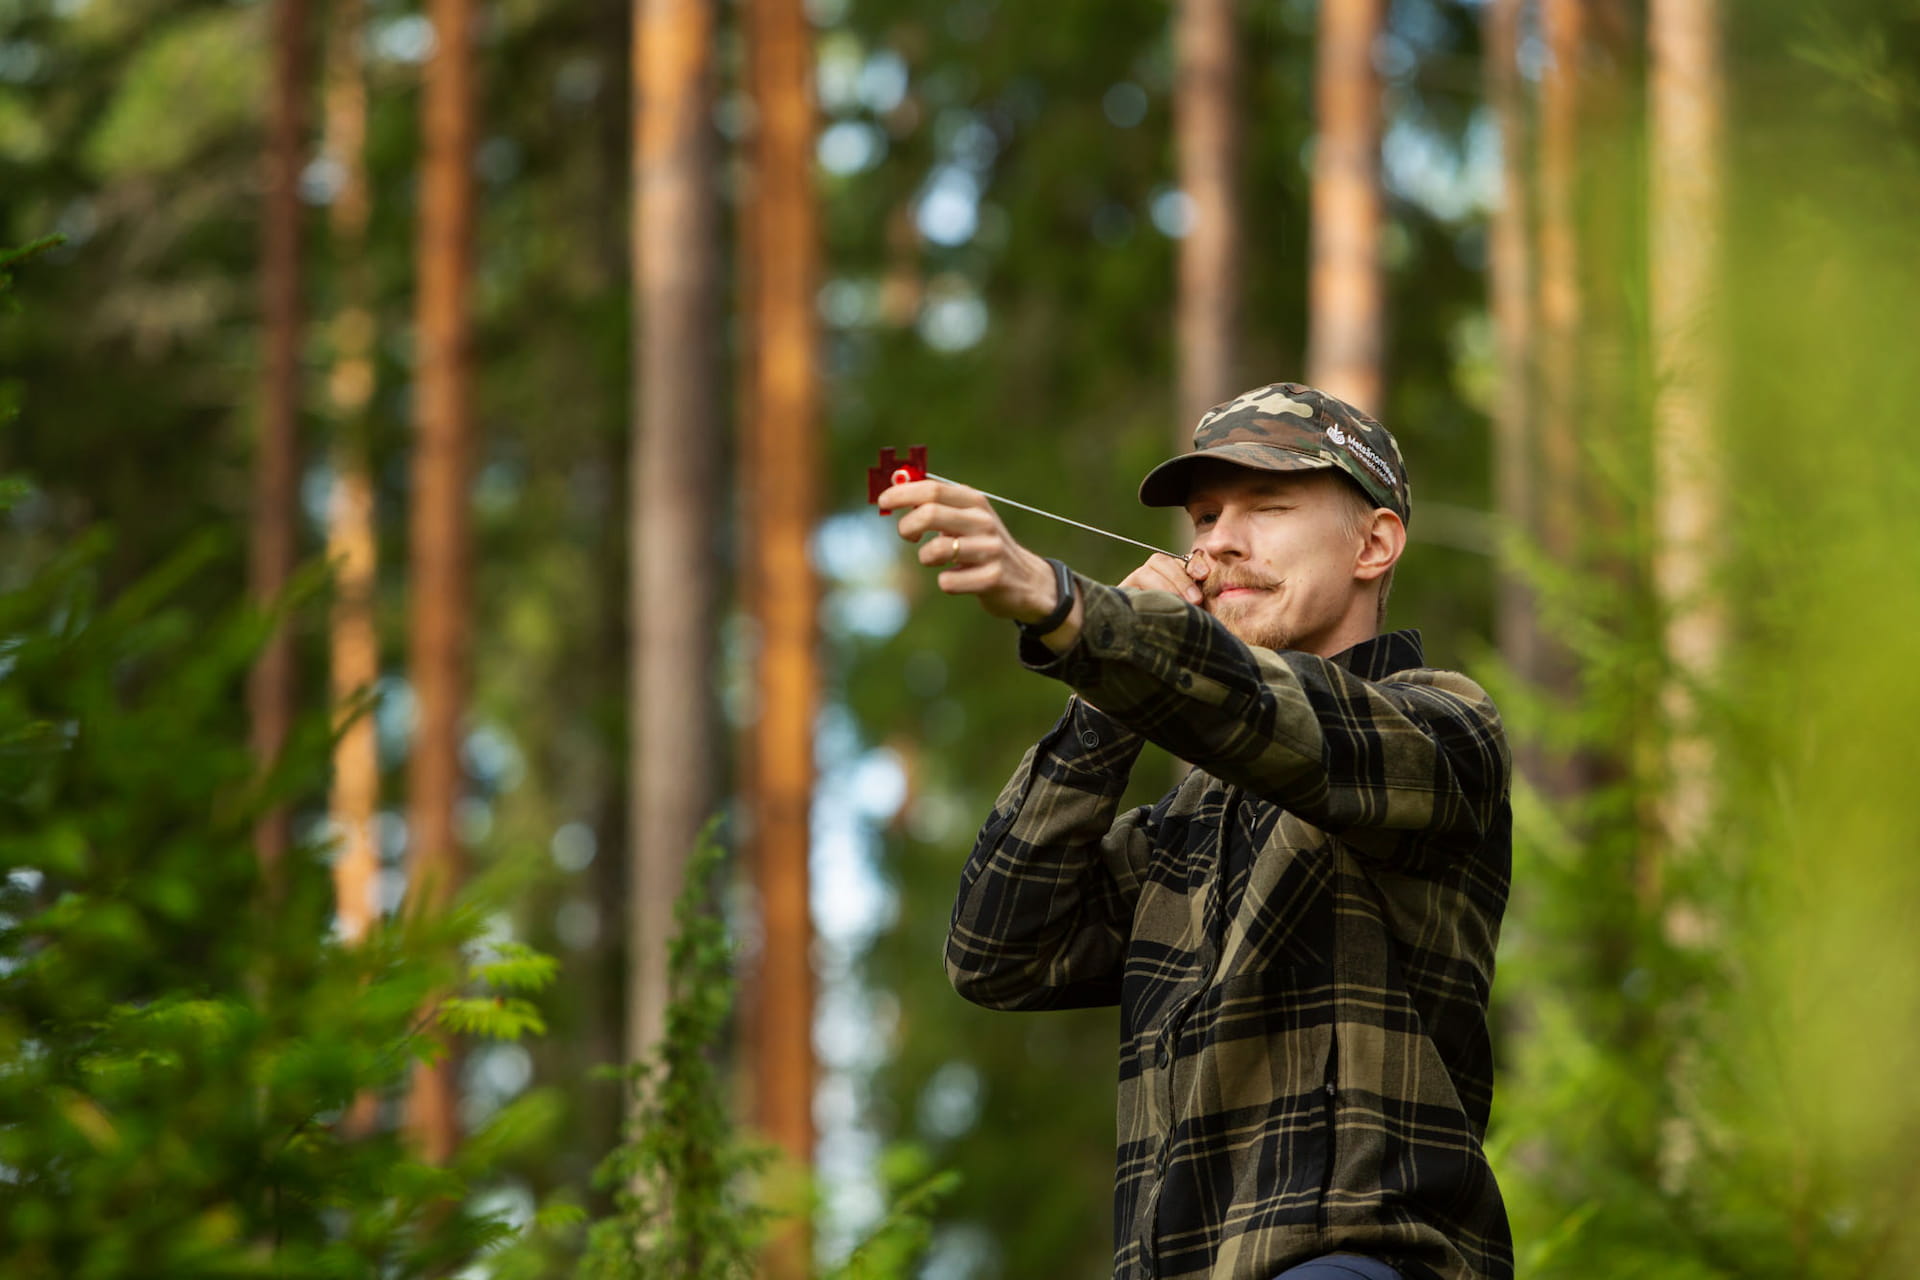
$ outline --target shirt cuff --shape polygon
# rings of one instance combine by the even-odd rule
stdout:
[[[1144,744],[1145,739],[1075,694],[1070,698],[1065,712],[1043,744],[1043,750],[1052,762],[1048,771],[1057,778],[1074,777],[1124,785]]]

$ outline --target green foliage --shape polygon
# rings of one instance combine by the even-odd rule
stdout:
[[[392,1096],[416,1062],[444,1052],[433,1021],[470,1034],[513,1037],[538,1029],[538,1016],[515,995],[551,980],[550,961],[510,946],[470,971],[455,957],[484,933],[484,904],[472,901],[443,918],[394,920],[351,948],[334,938],[324,847],[301,842],[265,877],[253,852],[253,824],[270,807],[319,788],[331,739],[324,715],[302,722],[282,759],[263,776],[245,743],[238,695],[270,620],[248,607],[207,618],[178,601],[216,552],[207,540],[184,549],[128,591],[104,597],[96,584],[104,537],[78,541],[0,598],[0,1063],[0,1271],[11,1277],[440,1275],[502,1245],[514,1229],[478,1199],[498,1163],[548,1139],[555,1117],[552,1097],[532,1093],[492,1117],[446,1169],[420,1163],[391,1129],[362,1132],[346,1118],[356,1098]],[[31,495],[15,482],[7,505]]]
[[[669,996],[664,1033],[651,1061],[632,1065],[621,1073],[634,1104],[623,1141],[603,1162],[596,1180],[614,1194],[615,1212],[592,1224],[577,1274],[584,1280],[626,1280],[639,1276],[669,1280],[739,1280],[754,1274],[756,1259],[777,1221],[771,1179],[774,1150],[744,1136],[730,1117],[726,1079],[716,1053],[727,1032],[734,1001],[733,948],[715,898],[726,856],[710,822],[688,862],[685,883],[675,908],[676,934],[669,955]],[[913,1147],[891,1151],[881,1169],[892,1195],[888,1212],[844,1262],[822,1273],[822,1280],[905,1280],[923,1256],[932,1238],[931,1214],[959,1183],[957,1174],[932,1170],[924,1153]]]
[[[1644,585],[1652,519],[1641,467],[1604,467],[1614,520],[1603,573],[1551,566],[1537,577],[1581,672],[1581,705],[1557,712],[1515,690],[1501,693],[1512,721],[1605,765],[1580,804],[1554,807],[1529,791],[1517,812],[1516,893],[1496,989],[1508,1047],[1492,1142],[1514,1219],[1521,1274],[1551,1277],[1893,1278],[1920,1269],[1920,1187],[1911,1153],[1920,1113],[1910,1082],[1920,1065],[1920,972],[1910,940],[1920,831],[1904,798],[1912,724],[1920,708],[1912,651],[1920,620],[1920,483],[1907,408],[1920,393],[1906,320],[1920,282],[1907,241],[1920,186],[1920,154],[1886,124],[1920,89],[1913,19],[1842,3],[1729,9],[1731,62],[1723,291],[1716,310],[1725,401],[1717,423],[1722,514],[1711,591],[1728,619],[1719,669],[1697,692],[1712,769],[1713,813],[1697,842],[1671,847],[1654,818],[1675,783],[1660,762],[1675,729],[1656,694],[1676,673],[1660,651],[1661,612]],[[1581,436],[1617,460],[1645,453],[1649,386],[1615,368],[1583,418]],[[1644,349],[1648,335],[1626,326],[1603,336],[1616,349]],[[1632,278],[1637,267],[1601,260],[1591,270]]]
[[[685,885],[674,909],[677,930],[669,955],[669,998],[664,1031],[654,1062],[633,1064],[624,1074],[636,1101],[626,1138],[601,1165],[597,1181],[613,1192],[617,1212],[593,1225],[579,1275],[585,1280],[618,1280],[641,1275],[670,1280],[729,1280],[750,1276],[767,1221],[767,1210],[750,1199],[747,1178],[768,1165],[770,1151],[744,1141],[732,1126],[721,1072],[712,1055],[726,1032],[732,1004],[731,949],[724,922],[714,908],[713,889],[725,854],[710,825],[688,861]]]
[[[245,128],[261,109],[267,84],[263,62],[249,55],[258,47],[265,10],[237,8],[211,8],[187,15],[140,44],[111,103],[85,145],[89,164],[100,174],[163,175],[191,162],[209,137]]]

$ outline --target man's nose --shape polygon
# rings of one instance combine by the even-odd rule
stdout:
[[[1198,533],[1194,540],[1194,551],[1212,561],[1218,561],[1245,557],[1246,551],[1244,532],[1237,521],[1231,520],[1223,515],[1215,519],[1205,530]]]

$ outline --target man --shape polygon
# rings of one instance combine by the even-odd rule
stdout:
[[[1184,505],[1195,526],[1191,558],[1156,555],[1116,588],[1097,584],[1018,545],[978,492],[930,480],[893,486],[881,506],[910,509],[898,525],[946,590],[1021,624],[1023,662],[1074,690],[1063,719],[1025,758],[1001,794],[965,866],[946,952],[952,982],[970,1001],[1008,1010],[1118,1004],[1122,1010],[1115,1229],[1117,1278],[1495,1280],[1513,1275],[1506,1213],[1481,1147],[1493,1088],[1487,1005],[1510,870],[1509,756],[1496,708],[1469,678],[1424,666],[1417,632],[1377,633],[1388,583],[1404,545],[1410,495],[1397,443],[1377,422],[1335,398],[1290,382],[1251,391],[1206,413],[1189,452],[1152,470],[1140,488],[1147,506]],[[1143,740],[1155,742],[1195,767],[1160,803],[1121,814],[1118,803]]]

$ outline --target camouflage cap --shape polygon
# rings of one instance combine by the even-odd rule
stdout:
[[[1242,394],[1207,411],[1194,430],[1192,451],[1158,465],[1144,478],[1139,491],[1140,502],[1150,507],[1184,506],[1192,467],[1205,459],[1215,459],[1256,470],[1283,471],[1337,469],[1353,479],[1376,505],[1395,511],[1404,521],[1410,518],[1410,490],[1397,441],[1380,423],[1344,401],[1299,383],[1274,383]]]

